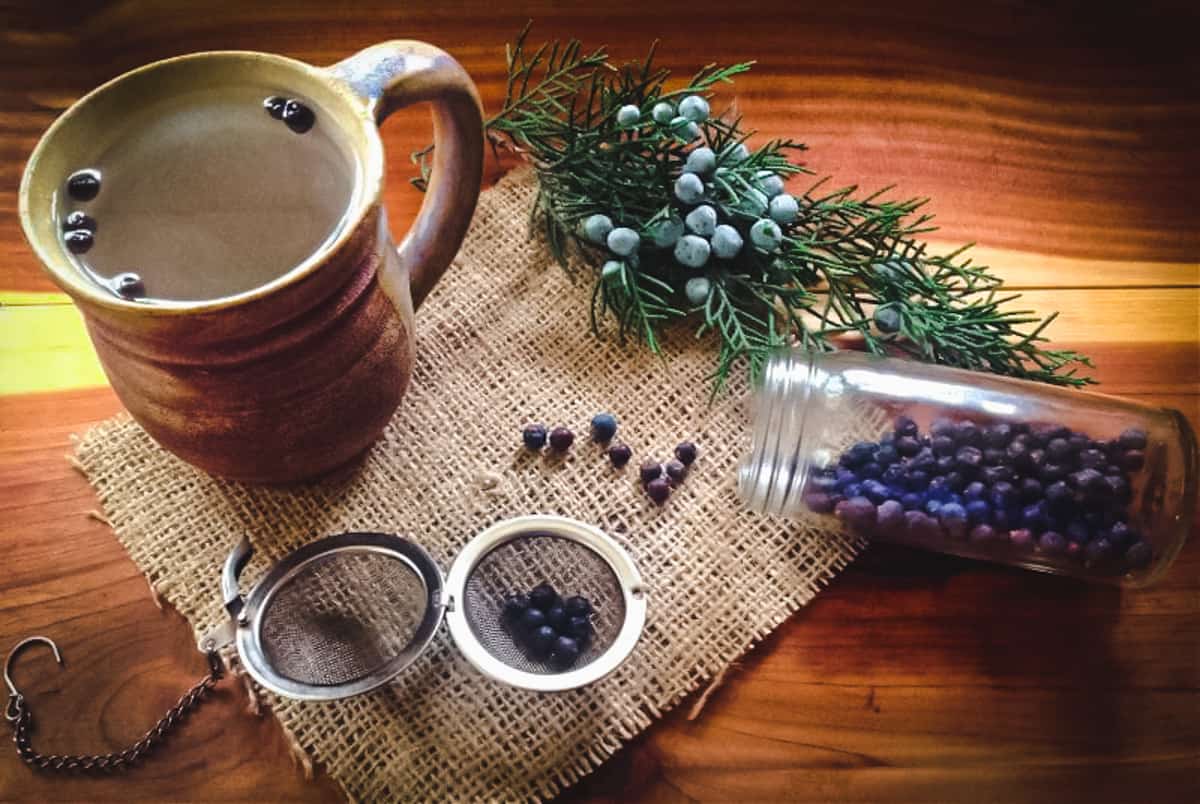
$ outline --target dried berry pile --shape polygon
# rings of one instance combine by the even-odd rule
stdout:
[[[584,597],[574,596],[563,599],[549,583],[540,583],[528,593],[513,593],[504,600],[503,619],[517,643],[532,660],[549,662],[555,669],[564,670],[574,665],[593,637],[594,631],[591,620],[593,609],[590,602]]]
[[[858,442],[843,453],[835,465],[812,475],[804,491],[804,503],[816,513],[834,513],[855,531],[866,535],[909,536],[924,542],[940,539],[963,541],[982,546],[1035,551],[1046,556],[1072,558],[1097,571],[1122,572],[1147,567],[1154,557],[1153,549],[1128,522],[1133,476],[1144,466],[1147,435],[1140,429],[1129,429],[1113,440],[1097,440],[1062,425],[998,423],[981,426],[970,420],[936,419],[924,435],[914,420],[902,415],[878,442]]]

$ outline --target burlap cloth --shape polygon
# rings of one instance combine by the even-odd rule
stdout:
[[[78,456],[119,539],[155,589],[202,634],[223,620],[218,578],[225,555],[242,534],[250,535],[258,554],[242,576],[245,589],[278,557],[317,537],[345,530],[396,531],[427,548],[444,569],[469,538],[498,519],[536,512],[563,514],[596,524],[626,545],[648,584],[648,619],[640,642],[624,666],[592,687],[559,694],[541,694],[510,688],[481,676],[458,654],[444,626],[428,651],[389,686],[371,694],[327,704],[265,696],[290,739],[327,770],[352,799],[527,800],[549,797],[588,773],[697,686],[705,683],[809,600],[857,551],[848,537],[743,511],[735,492],[736,465],[747,439],[749,413],[743,380],[709,405],[712,343],[697,343],[687,328],[670,332],[665,361],[636,346],[597,341],[588,329],[589,282],[573,283],[540,243],[529,239],[528,219],[536,187],[532,174],[522,169],[485,192],[458,260],[420,311],[413,386],[383,436],[350,479],[287,491],[249,487],[208,477],[164,451],[124,415],[90,430],[78,445]],[[649,455],[665,459],[682,439],[695,440],[702,454],[686,482],[663,509],[653,507],[636,483],[637,465]],[[581,435],[566,461],[530,460],[518,449],[520,426],[531,421],[569,425]],[[624,472],[615,472],[586,435],[587,424],[597,411],[612,411],[636,457]]]

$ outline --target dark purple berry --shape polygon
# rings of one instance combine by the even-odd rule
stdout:
[[[905,513],[905,524],[908,534],[914,538],[928,540],[940,538],[941,534],[936,519],[920,511],[912,510]]]
[[[879,505],[889,498],[889,488],[880,481],[872,479],[867,479],[861,485],[861,494],[870,500],[874,504]]]
[[[847,499],[850,498],[862,496],[862,483],[851,483],[844,486],[841,490],[842,497]]]
[[[952,437],[942,435],[931,438],[931,448],[935,455],[952,455],[956,449]]]
[[[1024,527],[1038,533],[1049,529],[1050,521],[1046,505],[1044,501],[1038,501],[1023,508],[1021,512],[1021,522]]]
[[[931,449],[926,447],[919,449],[917,454],[911,457],[908,462],[908,468],[915,470],[920,470],[932,473],[936,470],[937,460],[933,454]]]
[[[1101,537],[1090,541],[1084,548],[1084,552],[1085,564],[1090,567],[1102,564],[1113,557],[1114,552],[1114,548],[1111,542],[1106,538]]]
[[[1131,495],[1131,489],[1129,483],[1123,476],[1115,475],[1106,475],[1104,479],[1107,485],[1113,500],[1117,502],[1127,502]]]
[[[1122,432],[1118,439],[1119,446],[1126,450],[1144,450],[1147,444],[1147,435],[1144,430],[1137,428],[1129,428]]]
[[[568,616],[564,607],[560,605],[556,605],[545,611],[546,621],[549,626],[560,632],[564,630],[567,624]]]
[[[313,110],[298,100],[290,99],[285,103],[282,113],[282,120],[292,132],[299,134],[304,134],[312,128],[317,118]]]
[[[990,525],[981,523],[970,529],[969,536],[969,540],[974,543],[988,543],[997,540],[1000,536],[994,528]]]
[[[968,420],[957,423],[954,427],[953,438],[956,444],[960,446],[976,446],[982,443],[982,435],[978,426],[973,421]]]
[[[823,492],[829,493],[835,491],[839,485],[835,477],[825,474],[817,474],[810,477],[807,483],[808,490]]]
[[[1001,422],[989,425],[983,428],[983,442],[987,447],[996,448],[1002,448],[1006,446],[1010,440],[1013,434],[1012,428],[1009,424]]]
[[[530,424],[525,427],[522,432],[522,439],[525,447],[532,451],[538,451],[545,445],[547,438],[547,430],[543,425],[537,424]]]
[[[903,507],[907,511],[917,510],[922,507],[925,501],[924,495],[914,492],[909,492],[902,495],[900,501]]]
[[[656,505],[663,505],[667,500],[670,494],[671,488],[670,482],[665,477],[658,477],[646,483],[646,493]]]
[[[977,469],[983,465],[983,451],[976,446],[962,446],[954,455],[954,460],[963,468],[969,470]]]
[[[965,508],[960,504],[953,502],[944,503],[938,512],[939,521],[950,537],[962,539],[965,535],[967,528],[967,514]]]
[[[1084,468],[1101,468],[1108,464],[1107,456],[1103,451],[1096,449],[1085,449],[1079,453],[1078,458],[1079,465]]]
[[[574,616],[569,619],[565,629],[566,634],[578,640],[582,644],[589,641],[594,632],[592,624],[587,616]]]
[[[914,437],[918,435],[919,429],[917,424],[911,417],[904,415],[897,417],[894,423],[894,430],[897,436],[905,436]]]
[[[1045,487],[1044,494],[1045,498],[1049,503],[1057,505],[1065,503],[1073,500],[1073,493],[1069,486],[1063,481],[1057,481]]]
[[[555,630],[548,625],[542,625],[528,633],[525,638],[525,646],[530,655],[537,659],[544,659],[549,655],[557,638]]]
[[[532,632],[541,627],[548,625],[546,613],[539,608],[530,607],[523,612],[520,616],[518,622],[519,627],[528,633]]]
[[[503,616],[506,621],[513,625],[517,624],[524,613],[530,606],[529,597],[523,593],[515,593],[506,597],[503,607]]]
[[[904,509],[899,501],[888,499],[878,505],[876,515],[876,528],[879,533],[887,535],[893,535],[901,531],[904,525]]]
[[[562,670],[569,668],[578,660],[581,652],[579,644],[574,638],[567,636],[559,636],[555,641],[550,654],[550,663],[556,668]]]
[[[91,231],[84,229],[75,229],[65,233],[63,237],[64,242],[68,250],[74,254],[82,254],[90,250],[94,243],[94,236]]]
[[[277,96],[271,96],[264,99],[263,104],[264,109],[269,116],[277,120],[281,120],[283,116],[285,106],[287,102],[285,98]]]
[[[1140,470],[1143,467],[1145,460],[1144,452],[1137,450],[1129,450],[1120,455],[1120,466],[1126,470],[1132,472]]]
[[[1072,449],[1068,440],[1064,438],[1055,438],[1048,443],[1046,449],[1046,453],[1049,459],[1057,463],[1063,463],[1072,455]]]
[[[656,479],[660,478],[663,473],[663,467],[659,462],[651,460],[646,460],[641,466],[639,470],[639,476],[642,483],[647,484]]]
[[[617,431],[617,420],[611,413],[598,413],[592,419],[590,425],[590,429],[592,440],[597,443],[606,444],[611,441]]]
[[[1017,526],[1020,519],[1019,511],[1008,508],[1003,509],[993,509],[991,520],[994,527],[1001,532]]]
[[[1127,567],[1131,570],[1141,569],[1149,565],[1153,557],[1153,552],[1151,547],[1146,541],[1137,541],[1125,551],[1124,559]]]
[[[1034,535],[1029,529],[1017,528],[1009,531],[1009,540],[1015,546],[1021,548],[1028,548],[1034,543]]]
[[[935,470],[938,474],[945,475],[954,469],[957,464],[953,456],[951,455],[946,455],[937,458],[935,466]]]
[[[1103,473],[1107,476],[1119,476],[1124,477],[1125,471],[1122,467],[1114,464],[1109,464],[1103,468]]]
[[[131,272],[124,272],[113,277],[111,281],[113,289],[117,294],[125,298],[139,298],[145,295],[145,287],[141,278],[138,274]]]
[[[1069,540],[1068,539],[1066,547],[1066,555],[1071,558],[1077,558],[1081,556],[1083,549],[1083,545],[1077,541]]]
[[[991,466],[1001,466],[1007,462],[1007,454],[1003,448],[992,447],[988,447],[983,450],[984,462]]]
[[[75,230],[86,230],[94,234],[96,230],[97,226],[95,219],[83,212],[76,210],[67,215],[62,224],[63,231],[67,232]]]
[[[865,478],[878,478],[882,475],[883,469],[879,464],[873,461],[870,461],[860,466],[857,471],[860,477]]]
[[[1046,531],[1038,537],[1038,545],[1040,550],[1049,555],[1060,555],[1066,552],[1066,547],[1067,543],[1063,535],[1055,531]]]
[[[1117,549],[1122,549],[1137,540],[1138,536],[1136,532],[1126,523],[1122,522],[1116,522],[1109,528],[1108,535],[1109,539]]]
[[[613,467],[619,469],[627,465],[632,456],[632,451],[630,447],[623,443],[617,443],[608,448],[607,453]],[[827,479],[833,481],[832,477]]]
[[[691,466],[698,456],[698,450],[694,443],[685,441],[676,446],[674,452],[676,458],[686,466]]]
[[[906,478],[906,485],[910,490],[918,492],[923,491],[928,487],[930,480],[930,476],[927,472],[919,470],[914,470],[909,472]]]
[[[875,458],[875,462],[884,467],[896,464],[900,459],[899,454],[893,445],[882,445],[876,453]]]
[[[1045,463],[1037,472],[1038,479],[1044,484],[1050,484],[1064,479],[1068,473],[1067,467],[1063,465],[1051,463]]]
[[[1068,482],[1078,490],[1087,494],[1093,494],[1102,493],[1107,490],[1107,485],[1102,474],[1094,469],[1089,468],[1078,471],[1068,476]]]
[[[962,472],[952,471],[945,475],[945,480],[947,488],[954,492],[959,492],[963,491],[967,483],[967,478]]]
[[[979,476],[984,483],[991,485],[1003,481],[1013,481],[1015,475],[1011,468],[1007,466],[987,466],[982,471]]]
[[[1018,500],[1018,492],[1011,482],[1004,481],[995,483],[991,486],[990,497],[990,501],[996,509],[1007,508],[1015,504]]]
[[[943,504],[943,501],[931,498],[926,500],[922,508],[924,512],[932,516],[936,516],[940,510]]]
[[[561,604],[561,599],[553,586],[547,583],[541,583],[532,589],[529,594],[529,598],[531,606],[544,611]]]
[[[1090,532],[1086,524],[1079,520],[1072,520],[1067,525],[1065,529],[1065,535],[1072,541],[1084,545],[1090,540]]]
[[[564,602],[563,606],[568,616],[573,617],[586,617],[592,613],[592,606],[590,602],[587,598],[576,595],[567,598]]]
[[[834,510],[837,500],[834,494],[820,491],[806,491],[803,497],[804,503],[812,512],[822,514],[829,513]]]
[[[929,430],[931,436],[954,436],[954,422],[947,418],[943,417],[939,417],[931,423]]]
[[[1020,482],[1018,489],[1021,500],[1027,503],[1034,502],[1042,496],[1043,492],[1042,484],[1036,479],[1032,478],[1023,478]]]
[[[862,532],[868,532],[875,523],[877,512],[875,504],[865,497],[858,496],[843,501],[836,506],[836,513],[849,528]]]
[[[979,524],[989,522],[991,515],[991,506],[985,501],[981,499],[974,499],[967,502],[964,507],[967,513],[968,521],[972,524]]]
[[[872,460],[879,446],[870,442],[859,442],[854,445],[842,455],[841,462],[845,465],[852,468],[859,467]]]
[[[904,466],[898,463],[893,463],[885,468],[881,477],[882,480],[890,485],[902,485],[906,477],[906,472]]]
[[[673,485],[678,485],[682,483],[687,473],[687,468],[680,460],[673,459],[666,462],[663,469]]]
[[[986,493],[987,487],[984,482],[976,481],[967,484],[962,493],[965,499],[982,499]]]
[[[72,199],[85,202],[94,199],[99,193],[101,186],[100,172],[92,169],[85,169],[74,173],[67,179],[67,192]]]
[[[927,494],[929,498],[941,501],[947,500],[953,491],[949,486],[944,476],[937,476],[932,479],[927,488]]]
[[[914,456],[920,451],[921,447],[917,439],[911,436],[905,436],[896,439],[894,446],[897,452],[902,456],[909,457]]]
[[[549,443],[552,450],[561,453],[565,452],[572,446],[574,439],[574,434],[569,428],[559,426],[550,431],[549,436]]]
[[[1024,465],[1027,461],[1029,448],[1023,440],[1014,439],[1006,448],[1006,454],[1008,459],[1013,465],[1020,466]]]
[[[854,471],[843,467],[838,467],[835,471],[835,475],[837,479],[838,487],[841,488],[851,483],[858,482],[859,478]]]

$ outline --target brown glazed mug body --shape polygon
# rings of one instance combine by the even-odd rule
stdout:
[[[51,277],[76,301],[111,385],[134,418],[164,447],[207,472],[247,482],[286,483],[319,476],[361,455],[382,430],[402,398],[412,373],[413,313],[451,261],[463,239],[479,193],[483,151],[480,107],[475,87],[461,66],[443,51],[421,42],[395,41],[374,46],[330,68],[318,68],[280,56],[246,52],[199,53],[156,62],[126,74],[92,92],[64,113],[44,135],[27,164],[20,191],[20,213],[26,236]],[[58,233],[54,198],[97,132],[116,126],[125,110],[151,96],[218,87],[249,76],[316,104],[323,124],[337,126],[355,157],[354,194],[346,224],[336,239],[275,280],[244,293],[207,301],[142,303],[119,297],[87,280],[69,259]],[[399,248],[393,247],[382,202],[384,155],[376,124],[393,110],[427,100],[433,110],[435,151],[431,180],[420,211]]]

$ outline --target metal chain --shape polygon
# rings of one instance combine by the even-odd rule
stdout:
[[[23,761],[38,769],[71,772],[109,772],[129,768],[138,762],[159,743],[202,702],[207,692],[214,687],[223,675],[223,668],[218,653],[212,652],[207,654],[210,672],[187,692],[165,716],[139,740],[125,750],[101,755],[77,756],[38,753],[31,745],[31,734],[33,730],[33,716],[22,694],[10,695],[5,712],[6,718],[12,725],[17,751]]]

